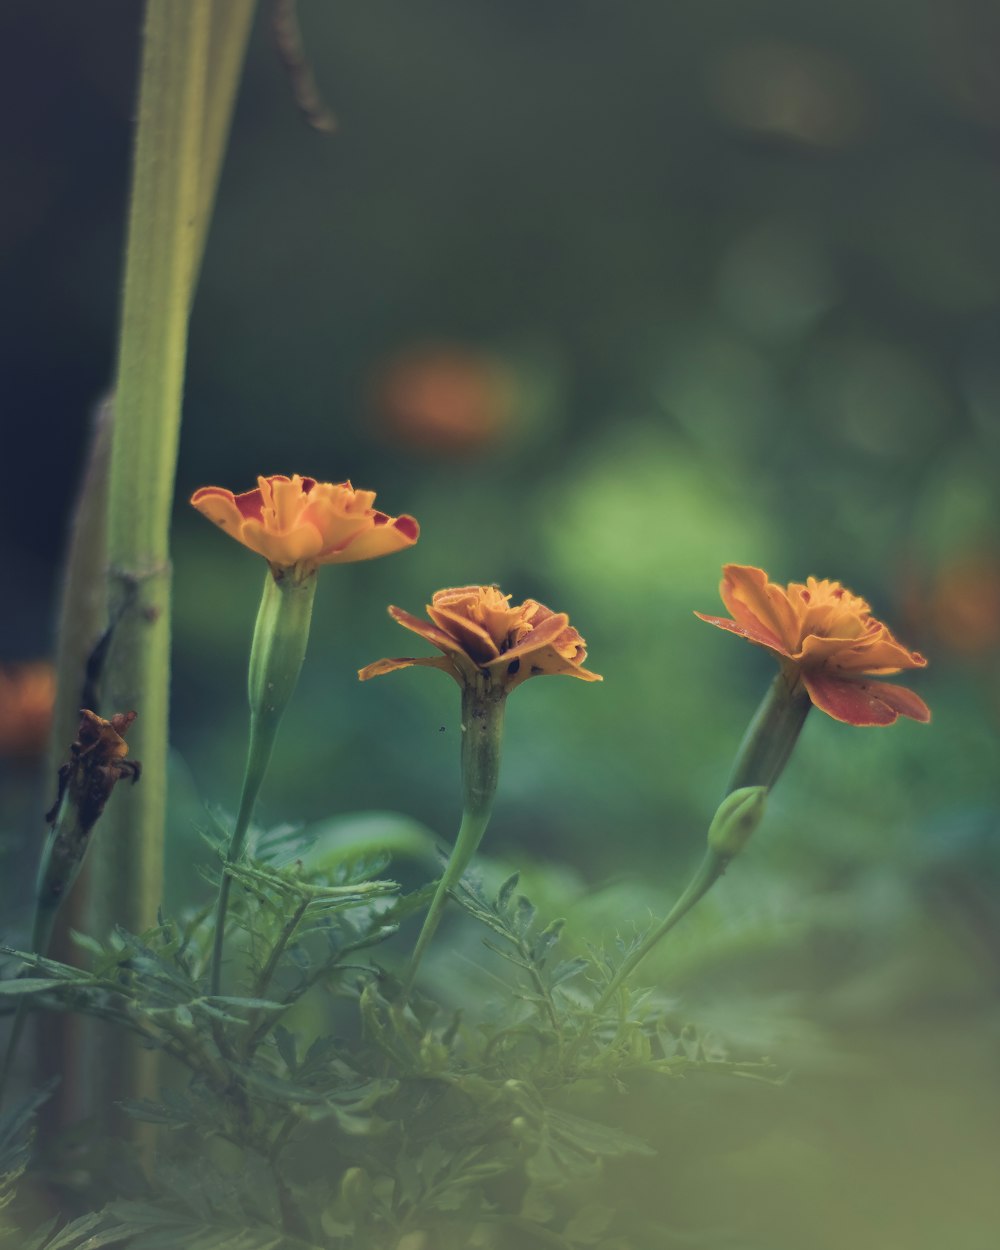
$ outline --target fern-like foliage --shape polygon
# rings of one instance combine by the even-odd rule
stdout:
[[[616,963],[600,952],[561,954],[562,921],[542,923],[513,875],[492,894],[470,875],[453,892],[458,904],[484,929],[483,942],[507,971],[455,1013],[421,992],[405,997],[390,967],[372,963],[372,952],[426,904],[433,885],[406,897],[384,876],[385,856],[368,855],[311,866],[292,829],[258,835],[252,853],[231,869],[234,879],[223,994],[207,993],[207,968],[212,937],[208,912],[167,920],[139,936],[118,929],[104,941],[78,937],[89,961],[86,970],[10,949],[12,975],[0,982],[0,995],[45,1009],[83,1011],[110,1021],[174,1060],[158,1098],[129,1104],[129,1114],[159,1126],[160,1162],[147,1186],[56,1228],[46,1226],[12,1244],[32,1250],[175,1250],[519,1250],[536,1246],[661,1250],[672,1245],[669,1233],[615,1200],[610,1173],[655,1158],[652,1144],[619,1125],[613,1104],[635,1084],[706,1070],[741,1076],[767,1076],[767,1065],[736,1063],[690,1026],[680,1026],[654,995],[624,991],[601,1013],[594,1011]],[[28,1162],[31,1106],[0,1133],[0,1218]]]

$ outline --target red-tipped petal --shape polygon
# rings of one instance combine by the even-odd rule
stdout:
[[[359,680],[363,681],[411,666],[417,666],[437,668],[450,674],[461,684],[461,678],[450,661],[444,657],[402,657],[398,658],[386,658],[368,665],[358,671]]]
[[[766,573],[757,567],[728,564],[723,567],[723,578],[720,588],[720,594],[725,605],[738,624],[754,629],[758,628],[773,636],[784,655],[798,640],[798,620],[787,594],[783,588],[769,581]]]
[[[554,644],[568,627],[569,617],[565,614],[550,613],[537,627],[530,630],[520,642],[501,654],[497,659],[490,661],[487,667],[498,667],[526,654]]]
[[[696,617],[713,625],[743,637],[755,644],[763,646],[780,656],[784,657],[788,655],[787,650],[776,636],[759,624],[742,623],[726,618],[720,618],[696,612]]]
[[[399,624],[417,634],[447,654],[462,652],[461,644],[436,625],[417,617],[403,609],[393,605],[388,608],[389,615]]]
[[[885,683],[841,678],[822,670],[802,672],[802,680],[813,704],[822,711],[839,721],[857,726],[881,726],[894,723],[900,715],[925,723],[931,719],[930,710],[920,697],[903,687]]]

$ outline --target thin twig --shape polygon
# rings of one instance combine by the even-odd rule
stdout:
[[[338,127],[337,120],[322,99],[304,48],[297,12],[297,0],[272,0],[272,34],[279,57],[288,76],[295,103],[307,124],[320,133],[334,133]]]

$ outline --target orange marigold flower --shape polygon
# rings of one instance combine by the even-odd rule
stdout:
[[[44,755],[50,730],[56,691],[55,670],[49,662],[35,661],[0,668],[0,755],[28,760]]]
[[[361,681],[412,665],[438,668],[451,674],[463,687],[485,676],[491,688],[501,687],[507,692],[534,675],[564,674],[590,681],[604,680],[601,676],[582,667],[587,654],[585,642],[563,613],[556,613],[532,599],[514,607],[497,586],[468,586],[437,591],[426,609],[430,623],[392,605],[388,610],[394,620],[427,640],[444,654],[440,657],[411,657],[380,660],[358,671]]]
[[[372,508],[375,492],[354,489],[349,481],[335,484],[319,482],[309,477],[278,475],[258,478],[258,488],[238,495],[219,487],[201,487],[190,499],[193,506],[237,540],[266,559],[276,571],[294,567],[303,575],[323,564],[348,563],[387,555],[413,545],[419,537],[419,525],[411,515],[393,517]]]
[[[886,625],[872,616],[869,604],[836,581],[808,578],[805,584],[791,582],[786,588],[770,582],[765,572],[752,566],[725,565],[720,594],[733,619],[696,614],[699,618],[738,635],[775,653],[787,671],[801,681],[813,704],[836,720],[859,726],[889,725],[901,715],[926,723],[932,715],[923,700],[907,689],[868,678],[926,666],[925,657],[899,644]]]

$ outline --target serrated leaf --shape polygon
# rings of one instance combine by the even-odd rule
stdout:
[[[590,961],[584,957],[575,957],[555,965],[549,976],[549,983],[553,987],[569,980],[578,975],[590,966]]]
[[[551,922],[536,938],[532,950],[532,956],[539,965],[543,964],[553,948],[558,942],[565,924],[564,919],[558,919]]]
[[[514,922],[519,936],[525,936],[530,928],[537,913],[537,909],[524,895],[517,896]]]

